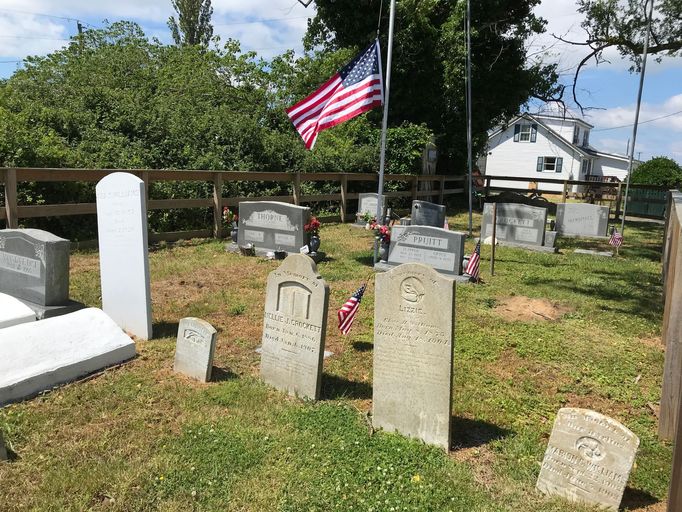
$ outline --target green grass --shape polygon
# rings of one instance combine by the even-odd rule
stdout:
[[[626,243],[617,259],[572,254],[575,247],[607,249],[606,243],[559,239],[560,254],[532,253],[505,247],[498,247],[494,278],[488,272],[489,247],[483,246],[482,285],[457,287],[452,449],[449,454],[398,435],[372,431],[369,419],[372,390],[372,342],[374,289],[370,264],[371,234],[347,225],[324,225],[322,231],[323,248],[330,258],[317,267],[331,287],[327,348],[335,354],[325,362],[321,402],[296,401],[258,381],[259,356],[253,351],[260,343],[265,279],[278,263],[226,253],[221,242],[201,241],[159,246],[151,255],[155,340],[138,343],[139,357],[129,364],[0,411],[0,427],[15,456],[11,463],[0,463],[0,505],[1,510],[216,511],[541,511],[587,510],[536,494],[534,485],[556,411],[563,406],[589,407],[618,419],[640,436],[641,445],[624,500],[625,510],[660,510],[667,495],[672,448],[656,439],[657,421],[649,405],[659,402],[664,354],[659,342],[662,311],[660,268],[662,227],[656,224],[627,224]],[[219,331],[213,383],[196,384],[172,372],[176,325],[182,316],[200,316],[213,324]],[[547,299],[569,310],[560,321],[503,321],[495,308],[511,296]],[[71,296],[90,305],[100,306],[97,252],[83,252],[72,255]],[[371,280],[351,335],[344,339],[335,328],[335,311],[366,278]],[[450,217],[451,228],[465,230],[467,218],[462,214]]]

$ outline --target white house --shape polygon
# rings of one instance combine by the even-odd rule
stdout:
[[[559,179],[563,180],[624,181],[627,174],[628,160],[626,156],[601,152],[590,146],[589,141],[592,125],[578,118],[547,114],[532,114],[524,113],[513,119],[510,123],[491,132],[488,140],[487,153],[477,161],[481,173],[488,176],[500,176]],[[530,182],[502,180],[491,180],[491,186],[507,188],[526,189],[530,187]],[[563,184],[538,184],[540,190],[563,191]],[[572,191],[577,192],[579,187],[573,187]]]

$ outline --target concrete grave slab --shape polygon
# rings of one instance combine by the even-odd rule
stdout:
[[[17,299],[9,295],[0,292],[0,329],[28,322],[32,322],[36,320],[36,316],[33,310]]]
[[[0,353],[4,354],[0,359],[0,406],[32,397],[40,392],[130,359],[136,355],[135,344],[108,315],[99,309],[88,308],[73,313],[37,322],[24,323],[0,330]]]

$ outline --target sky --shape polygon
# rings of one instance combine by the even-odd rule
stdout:
[[[87,28],[101,28],[106,21],[131,20],[140,24],[148,36],[171,42],[166,20],[174,13],[170,0],[0,0],[0,78],[8,77],[22,65],[20,60],[29,55],[45,55],[65,45],[70,37],[77,33],[77,19]],[[212,0],[214,33],[223,39],[234,38],[241,42],[243,50],[253,50],[267,59],[290,48],[302,52],[302,39],[308,18],[314,15],[314,1],[307,9],[296,0]],[[592,63],[582,72],[578,82],[579,98],[582,104],[591,108],[583,114],[585,120],[594,125],[590,140],[593,147],[603,151],[625,154],[628,142],[632,136],[639,76],[628,72],[629,64],[614,51],[606,55],[610,62],[596,66]],[[643,160],[662,155],[670,157],[682,163],[682,58],[665,59],[661,64],[649,59],[645,81],[635,155]],[[566,80],[584,54],[580,48],[557,42],[552,34],[579,41],[585,35],[581,28],[581,15],[576,12],[575,0],[544,0],[536,9],[536,13],[548,21],[547,33],[528,42],[530,50],[549,62],[558,62]],[[538,105],[530,104],[529,111],[538,111]],[[472,87],[474,96],[477,88],[474,82]]]

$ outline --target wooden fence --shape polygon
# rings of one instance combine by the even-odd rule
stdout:
[[[0,221],[4,220],[7,228],[17,228],[21,218],[51,217],[91,214],[96,214],[96,203],[71,203],[36,205],[20,205],[17,199],[17,185],[22,182],[96,182],[112,172],[126,172],[136,175],[145,182],[147,193],[147,210],[158,210],[200,208],[213,208],[213,225],[206,229],[168,233],[154,233],[149,236],[153,241],[211,237],[221,238],[223,234],[222,209],[226,206],[237,206],[240,201],[251,200],[265,200],[286,202],[298,205],[322,201],[337,202],[339,206],[339,218],[343,222],[355,217],[348,210],[348,201],[358,199],[358,193],[349,192],[349,182],[378,182],[378,176],[374,173],[332,173],[244,172],[196,170],[116,170],[21,168],[0,168],[0,180],[4,185],[5,205],[0,211]],[[388,198],[405,197],[415,199],[427,197],[434,198],[441,204],[447,196],[464,193],[464,177],[439,175],[422,176],[386,174],[385,182],[401,182],[410,185],[410,190],[384,193]],[[149,200],[149,186],[155,182],[202,182],[212,183],[212,197],[203,198],[157,199]],[[282,196],[235,197],[223,197],[223,185],[230,182],[285,182],[290,184],[291,194]],[[339,184],[340,192],[328,194],[302,195],[301,186],[305,182],[331,182]],[[420,190],[420,183],[432,183],[432,190]]]

